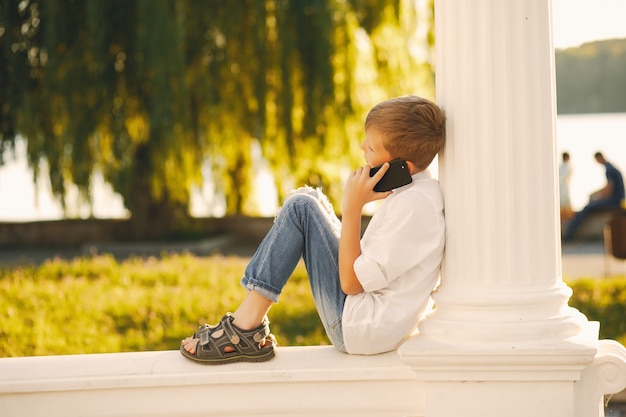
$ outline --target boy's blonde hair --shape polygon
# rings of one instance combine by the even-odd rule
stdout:
[[[408,95],[390,99],[380,103],[373,107],[368,114],[365,121],[365,130],[374,129],[383,135],[385,148],[395,159],[400,157],[412,162],[420,171],[426,169],[443,146],[445,139],[445,114],[436,104],[426,99],[412,95]]]

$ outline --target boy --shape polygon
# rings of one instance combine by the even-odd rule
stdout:
[[[418,321],[425,315],[430,305],[430,295],[437,284],[445,239],[443,200],[438,182],[430,177],[427,167],[442,147],[445,139],[445,116],[440,108],[428,100],[414,96],[404,96],[381,102],[370,111],[365,122],[366,140],[360,145],[367,164],[351,173],[345,185],[340,223],[322,191],[306,187],[296,190],[287,198],[272,227],[247,266],[241,283],[249,291],[234,313],[227,313],[216,326],[204,325],[190,337],[183,340],[180,350],[185,357],[204,364],[217,364],[241,361],[265,361],[275,356],[275,340],[269,329],[267,314],[302,256],[309,276],[316,306],[327,335],[337,350],[353,354],[375,354],[394,350],[416,329]],[[412,183],[388,192],[376,192],[372,189],[390,167],[387,162],[397,158],[405,158],[412,177]],[[385,199],[371,220],[361,239],[360,231],[362,209],[367,202]],[[376,174],[370,177],[370,167],[384,164]]]

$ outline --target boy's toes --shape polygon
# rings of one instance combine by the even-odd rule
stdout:
[[[189,337],[187,338],[182,340],[182,344],[185,350],[189,353],[193,355],[196,351],[196,347],[199,340],[200,339],[196,339]]]

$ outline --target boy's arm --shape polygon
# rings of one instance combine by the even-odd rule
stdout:
[[[361,214],[360,209],[359,212],[348,213],[343,211],[342,216],[342,225],[339,246],[339,274],[342,291],[346,294],[350,295],[362,292],[363,288],[357,278],[354,268],[354,263],[361,253],[360,242]]]
[[[361,254],[360,238],[361,226],[361,215],[363,207],[368,202],[387,197],[391,192],[378,193],[373,191],[373,187],[382,177],[389,168],[389,164],[385,163],[381,169],[373,176],[369,176],[369,166],[358,168],[348,179],[345,187],[342,208],[342,225],[339,246],[339,277],[342,290],[345,294],[352,295],[362,292],[363,288],[354,271],[354,263]]]

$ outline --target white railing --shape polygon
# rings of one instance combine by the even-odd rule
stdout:
[[[176,351],[10,358],[0,359],[0,417],[44,417],[204,416],[424,416],[420,384],[412,370],[402,363],[396,352],[373,356],[344,355],[331,347],[282,347],[274,360],[258,364],[241,363],[218,366],[199,365],[186,359]]]
[[[392,416],[427,417],[427,403],[432,408],[436,398],[425,398],[429,383],[403,362],[396,352],[372,356],[345,355],[330,347],[281,347],[276,358],[268,362],[255,364],[239,363],[220,366],[199,365],[184,358],[176,351],[168,351],[10,358],[0,358],[0,417],[90,417],[247,416]],[[573,386],[573,404],[562,403],[563,409],[573,407],[573,416],[588,417],[603,416],[603,395],[617,391],[618,401],[626,401],[626,358],[624,347],[613,341],[599,341],[598,354]],[[460,370],[452,366],[446,379],[458,380]],[[503,387],[510,386],[512,382],[504,378],[501,383]],[[528,385],[520,384],[520,392],[526,392]],[[483,409],[480,404],[467,404],[475,409]],[[475,376],[467,375],[469,380],[476,380]],[[546,376],[555,370],[545,370]]]

